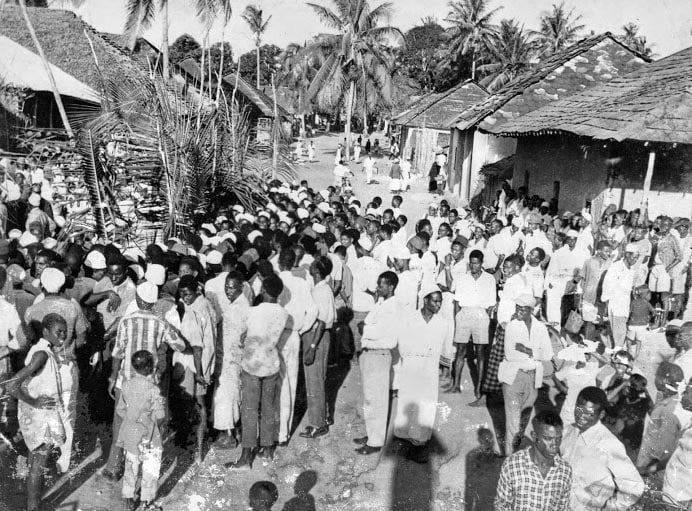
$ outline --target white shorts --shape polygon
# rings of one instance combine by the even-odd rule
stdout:
[[[649,289],[653,292],[671,292],[671,280],[670,276],[663,265],[657,265],[652,268],[649,278]]]
[[[644,340],[644,336],[649,332],[647,325],[631,326],[628,325],[627,329],[626,338],[630,340],[636,342],[641,342]]]

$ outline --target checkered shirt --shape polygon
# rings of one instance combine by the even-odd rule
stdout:
[[[541,474],[539,469],[530,456],[530,449],[524,449],[513,454],[503,462],[495,500],[495,511],[565,511],[569,509],[570,495],[572,480],[572,470],[569,464],[557,455],[554,460],[554,465],[549,471],[545,479]]]

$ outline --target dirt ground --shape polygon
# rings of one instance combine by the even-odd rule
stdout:
[[[352,439],[365,434],[361,405],[361,386],[358,365],[349,363],[329,368],[329,389],[334,406],[334,424],[327,436],[314,440],[302,439],[296,434],[306,426],[304,390],[299,389],[300,397],[294,426],[296,432],[287,448],[278,449],[275,461],[266,464],[256,461],[251,471],[238,473],[224,469],[224,463],[235,460],[240,449],[222,450],[212,444],[201,466],[194,465],[190,452],[168,445],[160,482],[160,503],[166,511],[246,510],[248,490],[258,480],[272,480],[279,488],[279,500],[274,509],[288,511],[336,510],[388,510],[415,511],[490,510],[502,458],[496,455],[492,444],[493,420],[487,408],[468,407],[474,396],[468,370],[464,372],[463,393],[454,395],[440,394],[432,453],[428,463],[418,464],[402,456],[397,445],[391,443],[380,455],[360,456],[355,453]],[[60,480],[50,501],[51,508],[67,511],[117,511],[121,510],[120,485],[103,480],[97,472],[104,462],[100,453],[108,435],[94,428],[87,437],[93,439],[83,445],[81,470],[73,470],[73,477]],[[307,179],[316,190],[333,183],[332,167],[336,146],[341,137],[323,136],[315,139],[319,162],[297,166],[300,179]],[[386,159],[378,161],[380,184],[365,185],[360,165],[352,165],[356,174],[353,185],[356,194],[363,202],[378,194],[388,204],[388,171]],[[638,359],[652,387],[655,365],[670,352],[661,334],[652,334]],[[404,197],[403,211],[412,222],[421,217],[431,199],[425,181],[418,181]],[[16,503],[23,491],[21,479],[15,479],[15,484],[10,490]],[[458,203],[454,197],[447,197],[453,207]]]

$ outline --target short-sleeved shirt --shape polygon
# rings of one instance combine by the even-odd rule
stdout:
[[[280,368],[280,359],[277,347],[281,336],[287,323],[288,313],[283,307],[275,303],[262,303],[251,308],[248,316],[247,329],[241,364],[242,369],[249,374],[259,377],[267,377],[276,374]]]
[[[97,312],[102,313],[104,327],[107,329],[116,321],[125,315],[128,307],[135,299],[136,295],[136,287],[132,280],[128,278],[115,288],[109,278],[104,278],[96,283],[93,290],[94,293],[101,293],[106,291],[113,290],[120,297],[121,301],[120,305],[116,310],[111,312],[108,310],[109,300],[105,300],[97,305]]]

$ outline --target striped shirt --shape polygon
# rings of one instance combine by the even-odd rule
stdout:
[[[119,389],[123,379],[130,379],[133,374],[131,363],[131,358],[134,353],[140,350],[146,350],[154,355],[155,367],[161,363],[160,356],[165,356],[165,344],[177,351],[184,351],[185,343],[173,327],[165,321],[160,319],[153,311],[137,310],[123,317],[118,326],[115,342],[112,353],[112,357],[122,359],[119,376],[116,385]]]

